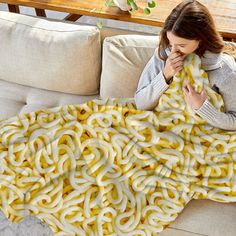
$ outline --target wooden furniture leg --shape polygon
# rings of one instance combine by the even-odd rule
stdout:
[[[18,5],[8,4],[8,6],[9,12],[18,13],[20,13],[20,10]]]
[[[82,17],[82,15],[72,14],[68,14],[64,19],[64,20],[71,21],[75,22],[76,21],[81,17]]]
[[[35,8],[35,11],[37,16],[46,17],[46,13],[44,9],[41,9]]]

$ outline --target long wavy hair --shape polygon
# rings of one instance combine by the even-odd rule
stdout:
[[[191,40],[200,40],[199,46],[194,53],[202,57],[206,50],[208,50],[214,53],[219,53],[223,51],[224,47],[224,42],[221,36],[217,30],[213,19],[208,9],[202,4],[197,1],[193,0],[187,0],[182,2],[174,8],[170,14],[165,21],[164,26],[161,31],[160,35],[160,39],[158,49],[158,55],[162,60],[166,60],[167,56],[165,50],[169,45],[169,41],[167,37],[167,32],[170,31],[175,35],[179,37]]]

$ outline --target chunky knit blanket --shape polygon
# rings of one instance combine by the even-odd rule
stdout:
[[[14,222],[18,222],[28,215],[33,215],[47,223],[55,235],[129,235],[156,235],[176,219],[190,199],[209,199],[221,202],[236,202],[236,132],[219,129],[210,125],[194,112],[185,102],[182,88],[187,79],[199,93],[204,85],[210,100],[214,106],[223,111],[224,107],[222,97],[210,88],[207,75],[201,68],[200,58],[194,54],[190,54],[185,60],[184,69],[176,75],[169,87],[160,98],[158,106],[152,111],[137,110],[135,103],[133,98],[113,98],[91,100],[83,104],[62,106],[33,112],[13,117],[0,121],[0,208],[8,219]]]

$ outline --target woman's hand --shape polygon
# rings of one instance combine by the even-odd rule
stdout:
[[[167,82],[179,71],[183,68],[183,64],[184,56],[179,52],[171,52],[171,53],[167,59],[165,65],[163,72],[163,74]]]
[[[199,109],[202,105],[206,99],[207,98],[207,94],[204,88],[203,87],[200,93],[197,93],[191,85],[190,85],[188,81],[186,85],[183,89],[185,99],[187,103],[191,108],[195,109]]]

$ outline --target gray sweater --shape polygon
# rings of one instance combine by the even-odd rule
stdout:
[[[208,51],[207,50],[201,59],[203,69],[207,72],[210,84],[213,90],[222,95],[225,107],[224,113],[216,109],[207,98],[203,104],[199,109],[195,109],[195,112],[210,124],[215,127],[227,130],[236,130],[236,63],[232,57],[223,53],[216,54]],[[163,73],[165,62],[158,57],[157,50],[147,63],[141,75],[136,92],[135,91],[134,97],[137,109],[144,110],[153,110],[157,106],[160,96],[167,90],[169,86],[164,78]],[[166,48],[166,54],[170,55],[170,50]]]

